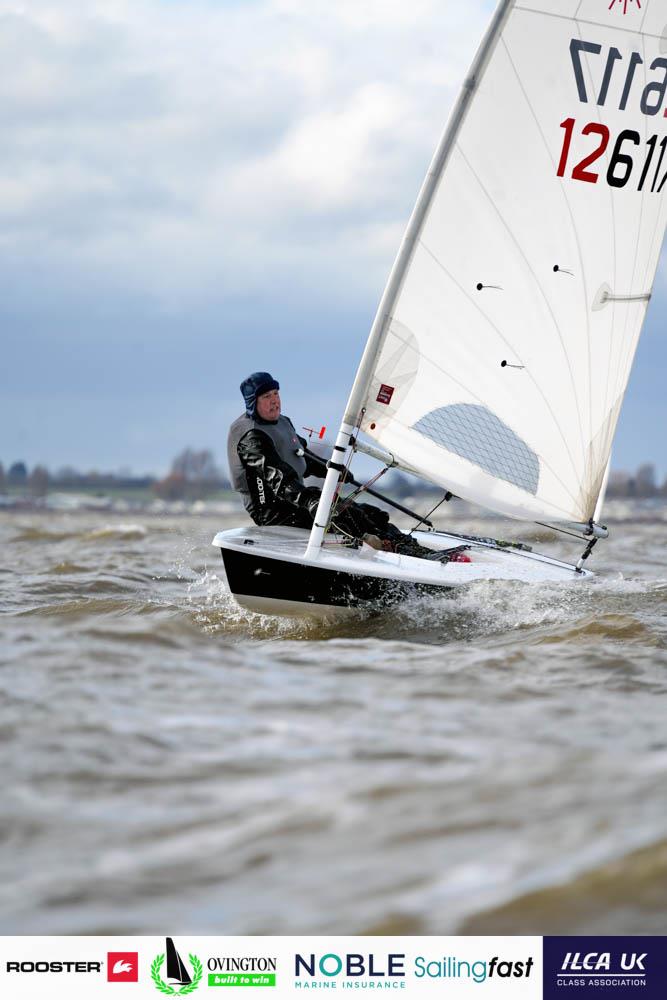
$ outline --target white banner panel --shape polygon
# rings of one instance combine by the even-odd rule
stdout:
[[[238,937],[181,935],[170,937],[0,937],[0,996],[14,1000],[114,997],[119,1000],[169,995],[228,1000],[258,996],[268,1000],[299,996],[394,996],[402,998],[447,996],[448,1000],[464,1000],[477,996],[490,1000],[538,1000],[542,995],[542,938],[534,937]]]

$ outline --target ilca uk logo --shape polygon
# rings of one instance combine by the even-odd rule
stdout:
[[[575,1000],[576,996],[584,996],[588,1000],[601,996],[605,1000],[615,997],[619,1000],[631,1000],[641,995],[641,1000],[664,1000],[667,977],[667,952],[664,947],[664,937],[636,936],[547,937],[543,938],[544,983],[543,1000]]]
[[[203,965],[197,956],[192,953],[188,953],[189,969],[176,949],[172,938],[166,937],[166,951],[156,956],[151,965],[151,977],[157,990],[168,996],[184,996],[193,992],[199,985],[203,976]],[[161,970],[166,958],[166,981],[162,979]]]

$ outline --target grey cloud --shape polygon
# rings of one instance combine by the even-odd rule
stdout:
[[[337,12],[318,2],[295,7],[278,2],[251,5],[141,4],[48,0],[5,19],[0,52],[0,84],[7,94],[0,113],[6,152],[0,167],[0,221],[10,232],[54,241],[52,254],[60,259],[62,241],[83,246],[89,272],[98,258],[100,274],[124,272],[129,285],[156,294],[155,263],[169,272],[169,296],[189,295],[199,280],[201,292],[219,284],[221,262],[230,295],[236,280],[245,292],[251,273],[272,268],[277,257],[302,253],[306,229],[330,230],[332,246],[358,222],[355,242],[365,241],[373,218],[382,226],[391,215],[402,218],[404,190],[416,191],[435,140],[428,119],[436,88],[414,79],[415,44],[406,39],[403,15],[394,26],[390,15],[358,32]],[[289,172],[290,141],[307,117],[346,115],[353,126],[355,108],[370,80],[405,83],[407,108],[396,123],[402,135],[374,129],[358,162],[347,166],[348,202],[333,206],[323,197],[315,163],[308,186]],[[184,230],[189,268],[165,248],[170,227]],[[318,279],[324,287],[332,262],[324,254]],[[401,62],[382,61],[400,44],[403,48]],[[426,100],[419,114],[409,114],[417,93]],[[346,119],[341,120],[341,142],[345,142]],[[88,253],[95,240],[101,245],[97,254]],[[446,109],[437,108],[438,130]],[[254,258],[243,261],[244,245]]]
[[[0,319],[4,350],[0,384],[28,421],[30,388],[58,399],[61,410],[80,405],[90,414],[89,452],[101,441],[113,448],[113,414],[123,424],[126,444],[136,426],[180,392],[215,401],[229,393],[231,413],[236,407],[237,384],[248,369],[285,365],[295,412],[314,368],[326,366],[331,395],[345,395],[395,251],[453,98],[494,0],[443,4],[441,0],[267,0],[237,3],[197,0],[34,0],[11,3],[0,1],[0,126],[4,142],[0,165]],[[141,448],[117,456],[135,463],[156,451],[159,431]],[[89,390],[91,379],[106,400],[98,428]],[[0,425],[6,440],[14,411],[11,406]],[[77,422],[62,418],[63,435],[72,437]],[[58,422],[57,411],[45,405],[35,411]],[[203,401],[188,426],[207,419]],[[65,439],[60,460],[76,460]],[[122,416],[128,400],[136,401],[131,419]]]

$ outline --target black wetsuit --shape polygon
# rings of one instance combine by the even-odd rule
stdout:
[[[244,414],[231,425],[228,440],[228,458],[233,487],[242,494],[245,508],[257,525],[285,525],[306,528],[312,527],[321,492],[318,488],[306,486],[303,481],[308,476],[325,477],[327,464],[305,454],[307,442],[298,436],[290,419],[281,415],[277,421],[270,422]],[[391,522],[387,513],[371,505],[353,503],[332,518],[334,528],[357,539],[370,534],[389,540],[406,538]]]

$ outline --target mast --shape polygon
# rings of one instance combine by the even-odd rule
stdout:
[[[326,530],[333,500],[342,470],[348,458],[355,430],[376,362],[392,316],[392,312],[432,200],[485,69],[492,55],[506,21],[516,0],[500,0],[452,111],[446,128],[424,181],[378,308],[364,352],[354,381],[332,454],[306,551],[306,557],[313,559],[319,554]]]

